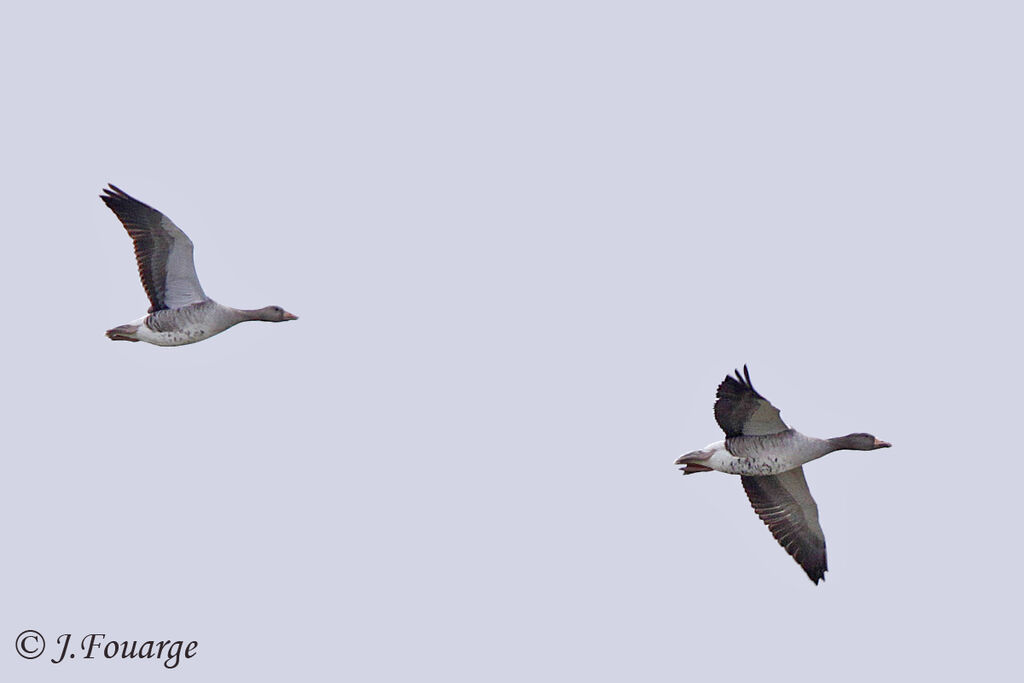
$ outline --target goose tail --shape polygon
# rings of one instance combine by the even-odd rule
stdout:
[[[713,471],[712,468],[706,466],[698,463],[708,460],[710,455],[705,448],[701,450],[694,451],[681,456],[675,461],[675,465],[684,465],[681,469],[684,474],[693,474],[702,472]]]
[[[114,341],[125,341],[136,342],[140,341],[137,336],[138,325],[126,324],[107,330],[105,334],[110,339]]]

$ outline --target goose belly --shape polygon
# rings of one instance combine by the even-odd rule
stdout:
[[[765,449],[745,457],[737,457],[730,452],[725,441],[711,444],[703,450],[711,455],[708,459],[698,463],[724,473],[748,476],[761,476],[778,474],[799,466],[801,463],[792,458],[791,453],[769,449]]]
[[[144,325],[139,328],[137,335],[140,340],[157,346],[176,346],[194,343],[205,339],[216,334],[200,327],[192,329],[187,328],[163,332],[153,330]]]
[[[139,340],[158,346],[179,346],[198,342],[208,338],[222,331],[227,328],[217,328],[207,316],[190,316],[174,315],[185,309],[157,311],[140,320],[137,336]]]
[[[778,455],[769,455],[753,458],[735,457],[728,453],[728,459],[723,458],[720,471],[745,476],[761,476],[778,474],[798,467],[799,463],[794,462],[789,458]]]

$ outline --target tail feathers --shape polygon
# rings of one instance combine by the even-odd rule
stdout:
[[[136,336],[138,329],[137,325],[126,324],[108,330],[105,334],[113,341],[125,341],[136,342],[140,341]]]
[[[701,472],[713,471],[712,468],[698,463],[701,461],[705,461],[709,459],[711,454],[706,450],[699,450],[691,452],[679,457],[675,462],[676,465],[685,465],[681,469],[684,474],[693,474]]]

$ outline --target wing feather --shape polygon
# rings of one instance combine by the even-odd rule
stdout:
[[[115,214],[124,226],[133,241],[139,271],[143,286],[151,302],[150,313],[167,308],[174,309],[207,300],[196,274],[193,255],[193,243],[174,223],[159,211],[135,199],[111,184],[100,198]]]
[[[737,370],[734,376],[727,376],[719,386],[717,392],[717,398],[714,409],[715,419],[728,437],[745,435],[752,436],[772,434],[784,431],[789,428],[781,419],[779,410],[753,388],[745,364],[742,377]]]
[[[825,538],[818,519],[818,509],[806,483],[802,466],[777,475],[763,476],[741,476],[742,483],[752,507],[779,543],[804,570],[810,579],[816,584],[823,579],[827,568]]]

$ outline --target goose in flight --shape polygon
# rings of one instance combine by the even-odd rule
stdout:
[[[132,238],[141,281],[151,303],[147,316],[109,330],[105,334],[112,340],[141,341],[160,346],[177,346],[198,342],[220,333],[241,322],[255,320],[274,322],[293,320],[298,318],[275,305],[253,310],[236,309],[219,304],[206,296],[198,280],[193,259],[193,243],[170,219],[155,209],[135,199],[111,184],[101,196],[102,201],[114,212]]]
[[[739,475],[751,505],[779,543],[796,561],[816,585],[824,577],[827,567],[825,540],[818,518],[817,506],[809,491],[801,465],[837,450],[873,450],[892,446],[870,434],[858,433],[827,439],[808,437],[788,427],[781,419],[779,410],[752,387],[748,370],[744,365],[743,375],[727,376],[718,388],[714,412],[716,420],[726,435],[726,439],[679,457],[676,461],[686,475],[714,470]]]

